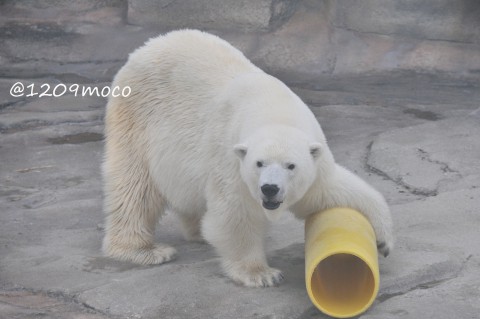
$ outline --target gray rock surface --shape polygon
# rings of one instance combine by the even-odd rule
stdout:
[[[410,37],[440,41],[471,42],[480,43],[480,31],[478,17],[480,13],[480,4],[475,1],[464,1],[432,0],[420,1],[408,0],[401,1],[389,0],[374,0],[360,1],[341,0],[336,2],[335,19],[335,26],[346,29],[360,32]]]
[[[103,122],[105,99],[97,96],[75,96],[71,93],[58,97],[14,97],[8,92],[16,81],[39,89],[42,84],[104,88],[132,51],[150,37],[180,26],[205,28],[229,40],[261,67],[285,81],[311,108],[325,132],[337,161],[360,175],[384,194],[392,209],[397,240],[391,256],[380,260],[381,286],[376,303],[360,318],[476,318],[480,312],[480,232],[480,77],[480,61],[478,5],[475,1],[383,1],[211,1],[201,2],[110,0],[65,2],[56,0],[16,1],[0,1],[0,318],[70,318],[74,319],[179,318],[328,318],[310,304],[304,284],[303,223],[288,215],[271,226],[266,243],[270,265],[283,269],[286,279],[278,288],[250,289],[238,286],[222,275],[216,255],[211,246],[183,241],[175,215],[169,214],[161,221],[155,239],[174,245],[180,253],[177,259],[162,266],[146,267],[104,258],[100,250],[103,231],[102,199],[100,170],[103,148]]]
[[[281,25],[293,14],[299,1],[289,0],[261,0],[257,1],[245,0],[225,0],[197,1],[193,0],[183,1],[168,0],[158,1],[150,0],[152,1],[129,0],[127,16],[129,23],[137,25],[153,25],[166,28],[197,28],[220,29],[249,31],[253,30],[260,31],[267,31],[272,30]]]
[[[455,190],[459,188],[475,187],[476,181],[480,180],[480,160],[480,127],[476,118],[464,118],[461,124],[455,119],[442,120],[437,123],[429,123],[395,130],[391,130],[380,135],[371,147],[367,164],[373,170],[402,185],[410,191],[429,196],[435,195],[442,189]],[[403,156],[403,161],[398,161],[399,156]],[[469,176],[468,181],[463,177]]]
[[[11,77],[40,77],[59,74],[74,74],[83,78],[109,80],[131,51],[149,38],[173,29],[184,28],[198,28],[218,34],[230,41],[240,48],[255,62],[276,75],[292,79],[294,75],[302,79],[313,78],[326,74],[344,74],[398,70],[408,70],[451,73],[476,76],[480,67],[480,22],[477,18],[480,8],[477,2],[469,0],[420,2],[411,0],[383,1],[282,0],[202,1],[148,1],[124,0],[98,1],[83,0],[73,3],[53,0],[31,1],[8,1],[0,2],[0,72]]]

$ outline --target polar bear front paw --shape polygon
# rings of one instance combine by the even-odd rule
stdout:
[[[394,239],[392,225],[390,218],[388,218],[388,222],[373,224],[376,237],[376,241],[378,253],[385,257],[389,256],[389,254],[393,251],[394,245]],[[385,216],[389,216],[388,210],[385,210]]]
[[[384,242],[378,242],[377,240],[377,248],[379,253],[386,257],[390,254],[391,246],[389,243],[382,241]]]
[[[240,267],[234,267],[227,270],[227,274],[236,282],[248,287],[267,287],[276,286],[282,282],[284,278],[282,273],[280,270],[264,265],[252,265],[254,266]]]
[[[383,227],[380,231],[376,231],[377,235],[377,249],[379,253],[385,257],[387,257],[392,251],[394,247],[394,240],[391,228],[391,226],[387,227]]]

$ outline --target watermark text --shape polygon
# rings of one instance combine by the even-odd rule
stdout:
[[[101,97],[128,97],[131,93],[131,88],[128,86],[123,87],[115,86],[114,87],[106,86],[102,87],[92,86],[93,87],[76,84],[71,84],[67,85],[62,83],[53,85],[47,83],[39,84],[32,83],[27,85],[21,82],[15,82],[10,89],[10,95],[13,97],[36,97],[40,98],[45,97],[59,97],[72,94],[77,97],[94,97],[92,96]]]

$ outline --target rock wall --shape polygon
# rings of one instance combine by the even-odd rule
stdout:
[[[0,0],[0,318],[74,318],[81,319],[157,318],[325,318],[309,301],[304,286],[304,224],[286,213],[269,231],[266,248],[270,264],[284,271],[286,280],[280,287],[269,289],[244,289],[223,276],[213,247],[183,240],[174,214],[166,214],[155,237],[179,249],[179,260],[159,267],[143,267],[106,258],[101,253],[103,230],[101,165],[103,153],[104,112],[107,99],[93,95],[19,96],[9,94],[14,84],[62,86],[106,87],[131,52],[150,37],[181,27],[201,28],[223,36],[244,51],[248,57],[273,74],[281,77],[310,107],[324,131],[337,162],[355,172],[385,195],[395,222],[396,248],[387,259],[380,258],[381,284],[378,299],[361,319],[383,318],[479,318],[480,308],[480,213],[480,85],[479,0],[364,0],[360,1],[282,0],[144,0],[76,0]]]
[[[367,72],[385,72],[401,70],[413,70],[417,72],[444,72],[456,75],[477,76],[480,70],[480,2],[473,0],[366,0],[362,1],[344,0],[202,0],[177,0],[113,0],[95,1],[91,0],[69,1],[52,0],[26,1],[2,0],[0,4],[0,75],[27,77],[55,74],[68,77],[108,80],[124,62],[128,54],[150,37],[178,28],[197,28],[218,34],[230,41],[261,67],[278,76],[301,81],[328,74],[357,74]]]
[[[164,0],[160,1],[152,0],[145,1],[141,0],[130,0],[128,3],[128,13],[127,17],[128,23],[141,26],[150,25],[165,28],[193,28],[253,32],[267,32],[275,29],[287,21],[296,10],[300,1],[292,0],[211,0],[207,1],[187,0],[182,1],[168,0]]]

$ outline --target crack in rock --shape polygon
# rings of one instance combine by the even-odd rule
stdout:
[[[439,165],[441,170],[445,173],[455,173],[461,175],[458,171],[451,168],[447,163],[432,159],[429,153],[424,150],[420,148],[415,149],[417,150],[420,155],[420,157],[422,160],[426,160],[428,162]]]
[[[371,151],[374,141],[371,141],[367,147],[367,153],[365,163],[365,167],[368,172],[372,173],[381,177],[394,183],[398,186],[404,189],[411,194],[424,197],[432,197],[438,195],[438,189],[430,190],[424,188],[420,188],[414,187],[404,182],[403,178],[401,177],[394,178],[389,175],[385,172],[369,164],[369,160],[371,155]]]
[[[429,281],[427,282],[421,283],[405,291],[401,291],[392,293],[387,293],[380,295],[377,299],[379,303],[382,303],[392,298],[399,296],[401,296],[416,290],[423,290],[433,288],[453,279],[457,277],[458,276],[455,276],[451,277],[442,279]]]
[[[377,302],[382,303],[390,299],[395,297],[404,295],[416,290],[424,290],[433,288],[439,286],[444,283],[448,282],[459,277],[465,269],[467,264],[474,255],[470,254],[463,261],[457,265],[456,269],[448,273],[440,273],[440,278],[435,278],[421,282],[417,284],[410,288],[394,292],[389,292],[381,294],[377,297]],[[445,266],[447,264],[441,264],[437,270],[441,272],[442,266]]]

